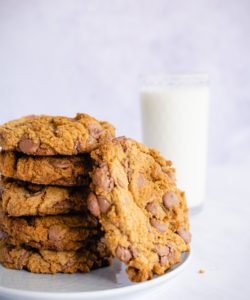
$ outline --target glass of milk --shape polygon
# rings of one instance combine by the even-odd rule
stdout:
[[[147,146],[158,149],[164,157],[172,161],[176,171],[177,182],[179,187],[186,192],[187,202],[191,213],[201,210],[205,195],[205,185],[206,165],[207,149],[209,93],[208,76],[205,74],[184,74],[182,75],[171,75],[149,76],[144,78],[141,91],[141,101],[143,132],[143,141]]]

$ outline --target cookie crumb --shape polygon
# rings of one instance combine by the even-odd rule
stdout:
[[[205,269],[202,268],[198,270],[198,273],[201,274],[205,273]]]

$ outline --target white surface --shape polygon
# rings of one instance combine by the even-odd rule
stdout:
[[[163,276],[157,277],[152,280],[140,283],[132,283],[128,280],[124,265],[117,261],[109,268],[104,268],[85,274],[74,274],[70,275],[66,274],[48,275],[33,274],[23,271],[8,270],[0,266],[0,297],[6,296],[12,299],[32,300],[53,299],[91,299],[95,300],[106,299],[110,300],[117,299],[130,299],[133,297],[146,296],[152,293],[168,283],[173,278],[182,272],[190,260],[191,253],[184,253],[182,262],[175,267]]]
[[[250,246],[250,204],[250,197],[249,172],[248,168],[236,168],[228,167],[226,168],[215,168],[209,169],[208,184],[208,188],[205,207],[202,212],[191,218],[191,229],[193,236],[192,245],[192,255],[191,260],[186,269],[173,280],[169,282],[160,290],[147,297],[143,295],[142,299],[157,300],[161,299],[178,300],[182,299],[199,300],[235,300],[248,300],[250,296],[249,274],[250,266],[249,252]],[[198,274],[199,268],[205,268],[205,274]],[[20,300],[17,296],[14,300]],[[141,299],[138,295],[136,299]],[[51,284],[53,288],[53,280]]]
[[[250,20],[250,0],[70,0],[0,0],[0,123],[7,121],[22,115],[40,113],[73,115],[77,111],[88,112],[100,118],[108,119],[117,126],[119,134],[141,140],[141,131],[139,109],[139,90],[138,75],[143,74],[150,74],[178,72],[208,72],[211,79],[211,99],[209,160],[213,163],[243,162],[247,157],[250,164],[250,125],[249,121],[250,109],[250,40],[249,36]]]
[[[179,188],[186,191],[187,203],[191,209],[201,206],[204,201],[205,191],[205,180],[207,160],[208,120],[209,90],[207,77],[204,74],[168,76],[166,75],[151,76],[145,79],[145,84],[142,89],[141,95],[143,143],[149,147],[157,149],[165,157],[174,162],[174,166],[177,171],[177,179]]]

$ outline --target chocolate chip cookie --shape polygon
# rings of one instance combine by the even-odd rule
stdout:
[[[58,154],[63,155],[75,155],[81,153],[88,152],[92,150],[98,145],[100,141],[114,137],[115,133],[115,130],[113,126],[107,122],[99,121],[92,117],[86,114],[78,114],[73,118],[57,116],[48,116],[44,115],[36,116],[34,115],[25,117],[6,123],[0,127],[0,145],[3,150],[22,152],[31,155],[54,155]]]
[[[64,251],[40,250],[24,247],[16,247],[4,241],[0,241],[0,262],[6,267],[12,269],[19,269],[17,270],[25,269],[34,273],[47,273],[52,274],[60,272],[61,273],[90,272],[90,270],[108,266],[112,263],[112,259],[108,250],[103,245],[99,245],[100,241],[94,242],[93,246],[88,246],[77,251]]]
[[[152,278],[154,274],[161,275],[172,266],[181,260],[182,252],[189,251],[189,245],[191,237],[189,231],[188,210],[186,205],[185,196],[176,186],[175,179],[175,172],[170,161],[165,160],[156,150],[150,149],[132,140],[124,138],[118,138],[101,145],[91,153],[94,162],[91,187],[93,191],[88,198],[88,207],[91,213],[99,219],[105,234],[105,240],[113,255],[128,265],[127,271],[130,281],[144,281]]]
[[[85,187],[65,187],[45,186],[32,184],[19,181],[15,181],[10,179],[3,178],[0,181],[2,204],[2,209],[7,215],[16,217],[23,216],[40,216],[51,215],[66,214],[72,212],[86,212],[86,200],[89,193],[89,189]]]
[[[69,156],[52,156],[48,157],[42,156],[31,156],[25,155],[15,152],[0,152],[0,171],[4,176],[21,180],[43,185],[77,186],[88,185],[89,181],[89,177],[88,174],[91,169],[91,161],[89,155]]]
[[[87,239],[94,238],[101,234],[96,218],[89,215],[63,215],[57,216],[35,217],[22,217],[18,218],[12,217],[8,217],[0,207],[0,227],[2,231],[8,234],[12,244],[16,246],[28,245],[34,248],[40,249],[59,250],[57,251],[68,250],[76,250],[83,247]]]

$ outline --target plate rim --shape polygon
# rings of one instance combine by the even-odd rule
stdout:
[[[104,290],[81,292],[46,292],[25,290],[6,287],[0,286],[0,295],[7,296],[15,296],[28,297],[28,299],[36,298],[45,299],[68,299],[68,297],[74,297],[71,299],[91,299],[100,297],[104,298],[108,296],[116,296],[120,294],[130,294],[134,292],[138,292],[146,286],[148,288],[152,287],[158,284],[160,285],[165,282],[166,277],[170,277],[169,279],[173,278],[179,273],[183,271],[190,261],[192,256],[191,251],[183,253],[185,256],[182,261],[178,264],[176,268],[164,274],[165,275],[158,276],[151,280],[136,283],[135,285],[130,286],[126,286]]]

